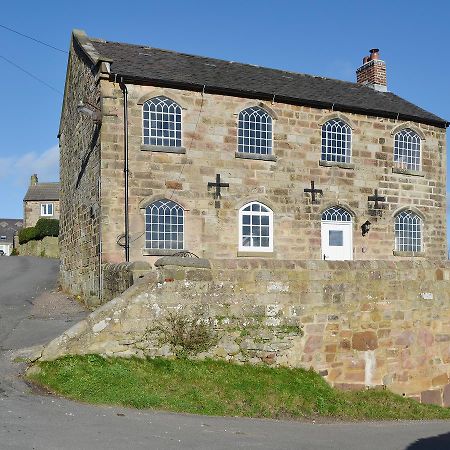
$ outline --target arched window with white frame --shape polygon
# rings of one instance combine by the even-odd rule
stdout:
[[[422,231],[423,225],[421,217],[411,210],[403,210],[395,216],[395,251],[416,252],[422,252],[423,245],[422,242]]]
[[[156,146],[181,147],[182,143],[181,136],[182,112],[181,107],[174,101],[164,96],[159,96],[148,100],[143,105],[143,144]]]
[[[146,228],[145,237],[145,248],[150,249],[184,250],[184,211],[182,207],[174,201],[166,199],[161,199],[149,204],[145,209],[145,224]]]
[[[248,251],[269,252],[273,251],[273,214],[272,210],[263,204],[255,201],[244,205],[239,211],[239,251]]]
[[[409,128],[405,128],[395,134],[394,145],[394,165],[398,168],[416,171],[420,171],[421,167],[421,138],[416,132]]]
[[[243,110],[239,113],[238,124],[238,152],[243,153],[261,155],[271,155],[273,143],[272,134],[272,118],[267,111],[259,107],[250,107]]]
[[[321,160],[329,162],[350,163],[351,161],[351,149],[352,131],[349,125],[341,119],[335,118],[328,121],[322,125],[322,145]]]

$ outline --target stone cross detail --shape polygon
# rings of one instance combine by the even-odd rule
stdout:
[[[374,207],[375,209],[379,209],[379,202],[385,202],[386,200],[387,199],[383,196],[379,196],[378,193],[378,189],[375,189],[375,195],[369,196],[368,197],[368,201],[374,201]]]
[[[304,191],[306,193],[311,193],[311,195],[312,203],[316,203],[316,194],[324,195],[322,189],[315,189],[315,185],[314,181],[311,181],[311,188],[305,188]]]
[[[229,183],[222,183],[220,179],[220,174],[216,174],[216,181],[214,182],[208,182],[208,188],[213,187],[215,187],[215,194],[214,196],[216,200],[220,199],[221,195],[221,188],[224,187],[229,187]]]

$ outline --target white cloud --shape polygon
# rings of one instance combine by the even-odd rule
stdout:
[[[39,181],[59,181],[59,151],[58,144],[40,153],[34,152],[29,152],[21,155],[11,156],[4,158],[0,158],[0,167],[4,169],[0,171],[0,182],[7,184],[13,183],[16,186],[26,186],[31,175],[35,173],[38,175]]]

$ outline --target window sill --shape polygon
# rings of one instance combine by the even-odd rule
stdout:
[[[425,252],[421,251],[422,252],[401,251],[395,251],[394,249],[393,254],[394,256],[411,257],[423,257],[425,256]]]
[[[337,167],[345,169],[353,169],[355,168],[355,164],[351,163],[338,162],[332,161],[327,161],[319,160],[319,165],[325,167]]]
[[[392,173],[396,173],[401,174],[415,176],[424,177],[425,175],[423,171],[421,171],[406,169],[394,167],[392,167]]]
[[[142,255],[145,256],[172,256],[177,253],[185,251],[187,250],[182,249],[177,250],[165,249],[149,249],[146,248],[142,249]]]
[[[276,252],[270,251],[265,252],[261,251],[244,251],[240,250],[236,253],[238,257],[274,257]]]
[[[158,152],[171,153],[180,154],[184,154],[187,152],[186,151],[185,147],[179,147],[163,146],[153,145],[141,144],[141,151]]]
[[[246,159],[256,160],[269,161],[276,162],[278,158],[274,155],[264,154],[256,154],[240,152],[236,152],[235,154],[235,158]]]

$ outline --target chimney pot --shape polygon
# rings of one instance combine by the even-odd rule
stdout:
[[[379,49],[375,48],[371,49],[370,50],[370,55],[369,59],[372,60],[378,60],[379,58]]]

